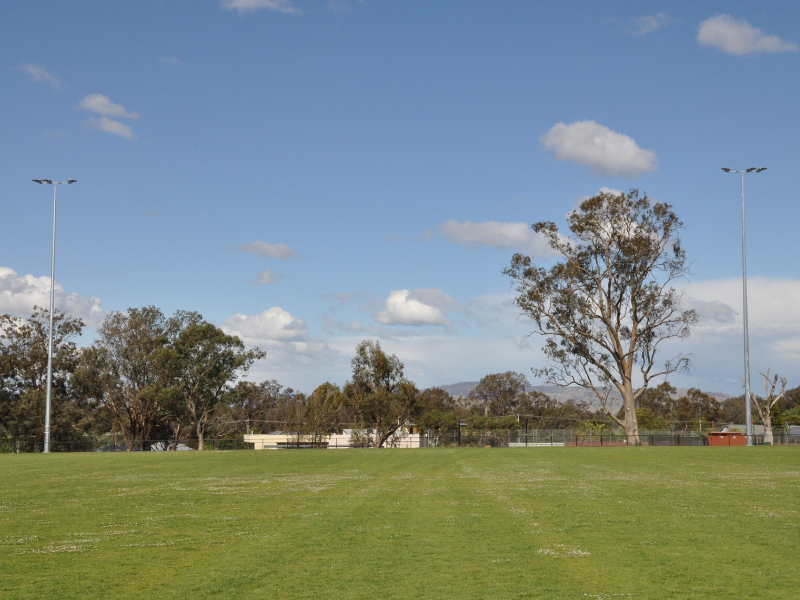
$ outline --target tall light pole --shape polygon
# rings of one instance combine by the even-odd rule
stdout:
[[[46,406],[44,434],[44,453],[50,453],[50,427],[51,405],[52,365],[53,329],[54,301],[54,277],[55,255],[56,221],[56,193],[58,185],[75,183],[78,180],[70,179],[66,182],[54,182],[48,179],[33,179],[33,181],[39,184],[51,184],[54,188],[53,213],[52,253],[51,268],[51,284],[49,318],[48,354],[47,373]]]
[[[753,446],[753,431],[751,407],[750,382],[749,345],[748,311],[747,300],[746,246],[745,237],[745,210],[744,177],[744,173],[760,173],[768,168],[762,167],[758,168],[752,167],[742,171],[733,171],[726,167],[721,168],[727,173],[741,173],[742,203],[742,249],[743,271],[743,314],[744,336],[745,400],[746,430],[746,442],[748,446]]]

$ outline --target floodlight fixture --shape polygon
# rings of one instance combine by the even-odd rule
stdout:
[[[746,169],[746,172],[752,172],[756,170],[758,168],[754,167],[749,167],[751,168]]]
[[[721,169],[726,172],[730,172],[731,170],[730,168],[725,167],[721,168]]]
[[[77,182],[77,180],[75,179],[69,179],[67,182],[67,184],[71,184]]]
[[[48,179],[43,179],[42,181],[45,183],[49,184],[53,184],[52,180]]]
[[[759,173],[765,170],[767,170],[767,168],[765,167],[761,167],[759,168],[755,171]]]

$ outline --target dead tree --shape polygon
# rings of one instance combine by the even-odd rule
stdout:
[[[787,378],[781,378],[776,374],[770,380],[770,368],[766,374],[759,370],[766,395],[764,399],[759,398],[755,395],[751,394],[752,405],[756,408],[760,419],[765,428],[765,433],[764,444],[773,444],[772,416],[770,411],[784,395],[787,382]],[[775,390],[779,380],[781,384],[780,392],[776,397]]]

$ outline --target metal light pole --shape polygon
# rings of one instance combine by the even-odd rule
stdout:
[[[767,169],[766,167],[757,168],[753,167],[747,169],[743,171],[733,171],[725,167],[721,169],[727,173],[741,173],[742,203],[742,249],[743,271],[743,314],[744,336],[745,400],[746,428],[746,442],[748,446],[753,446],[753,432],[750,387],[749,340],[747,292],[746,253],[745,230],[745,210],[744,177],[744,173],[759,173]]]
[[[58,185],[75,183],[78,180],[70,179],[66,182],[54,182],[48,179],[34,179],[33,181],[39,184],[50,184],[54,186],[53,217],[52,251],[51,270],[51,284],[49,318],[48,354],[47,373],[46,406],[44,434],[44,453],[50,453],[50,427],[51,405],[52,362],[53,326],[54,302],[54,277],[55,255],[56,219],[56,191]]]

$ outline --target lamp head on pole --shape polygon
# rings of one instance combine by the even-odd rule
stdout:
[[[730,168],[724,167],[722,168],[721,168],[724,172],[728,173],[732,170]]]
[[[754,167],[751,167],[745,170],[749,173],[754,171],[758,168]]]
[[[52,180],[48,179],[43,179],[42,182],[44,183],[51,184],[53,183]]]
[[[39,184],[43,184],[43,180],[41,179],[33,179],[32,181],[37,183]]]
[[[761,167],[757,169],[756,172],[760,172],[759,173],[765,170],[767,170],[767,168],[765,167]]]
[[[69,179],[67,182],[67,184],[71,184],[77,182],[77,180],[75,179]]]

